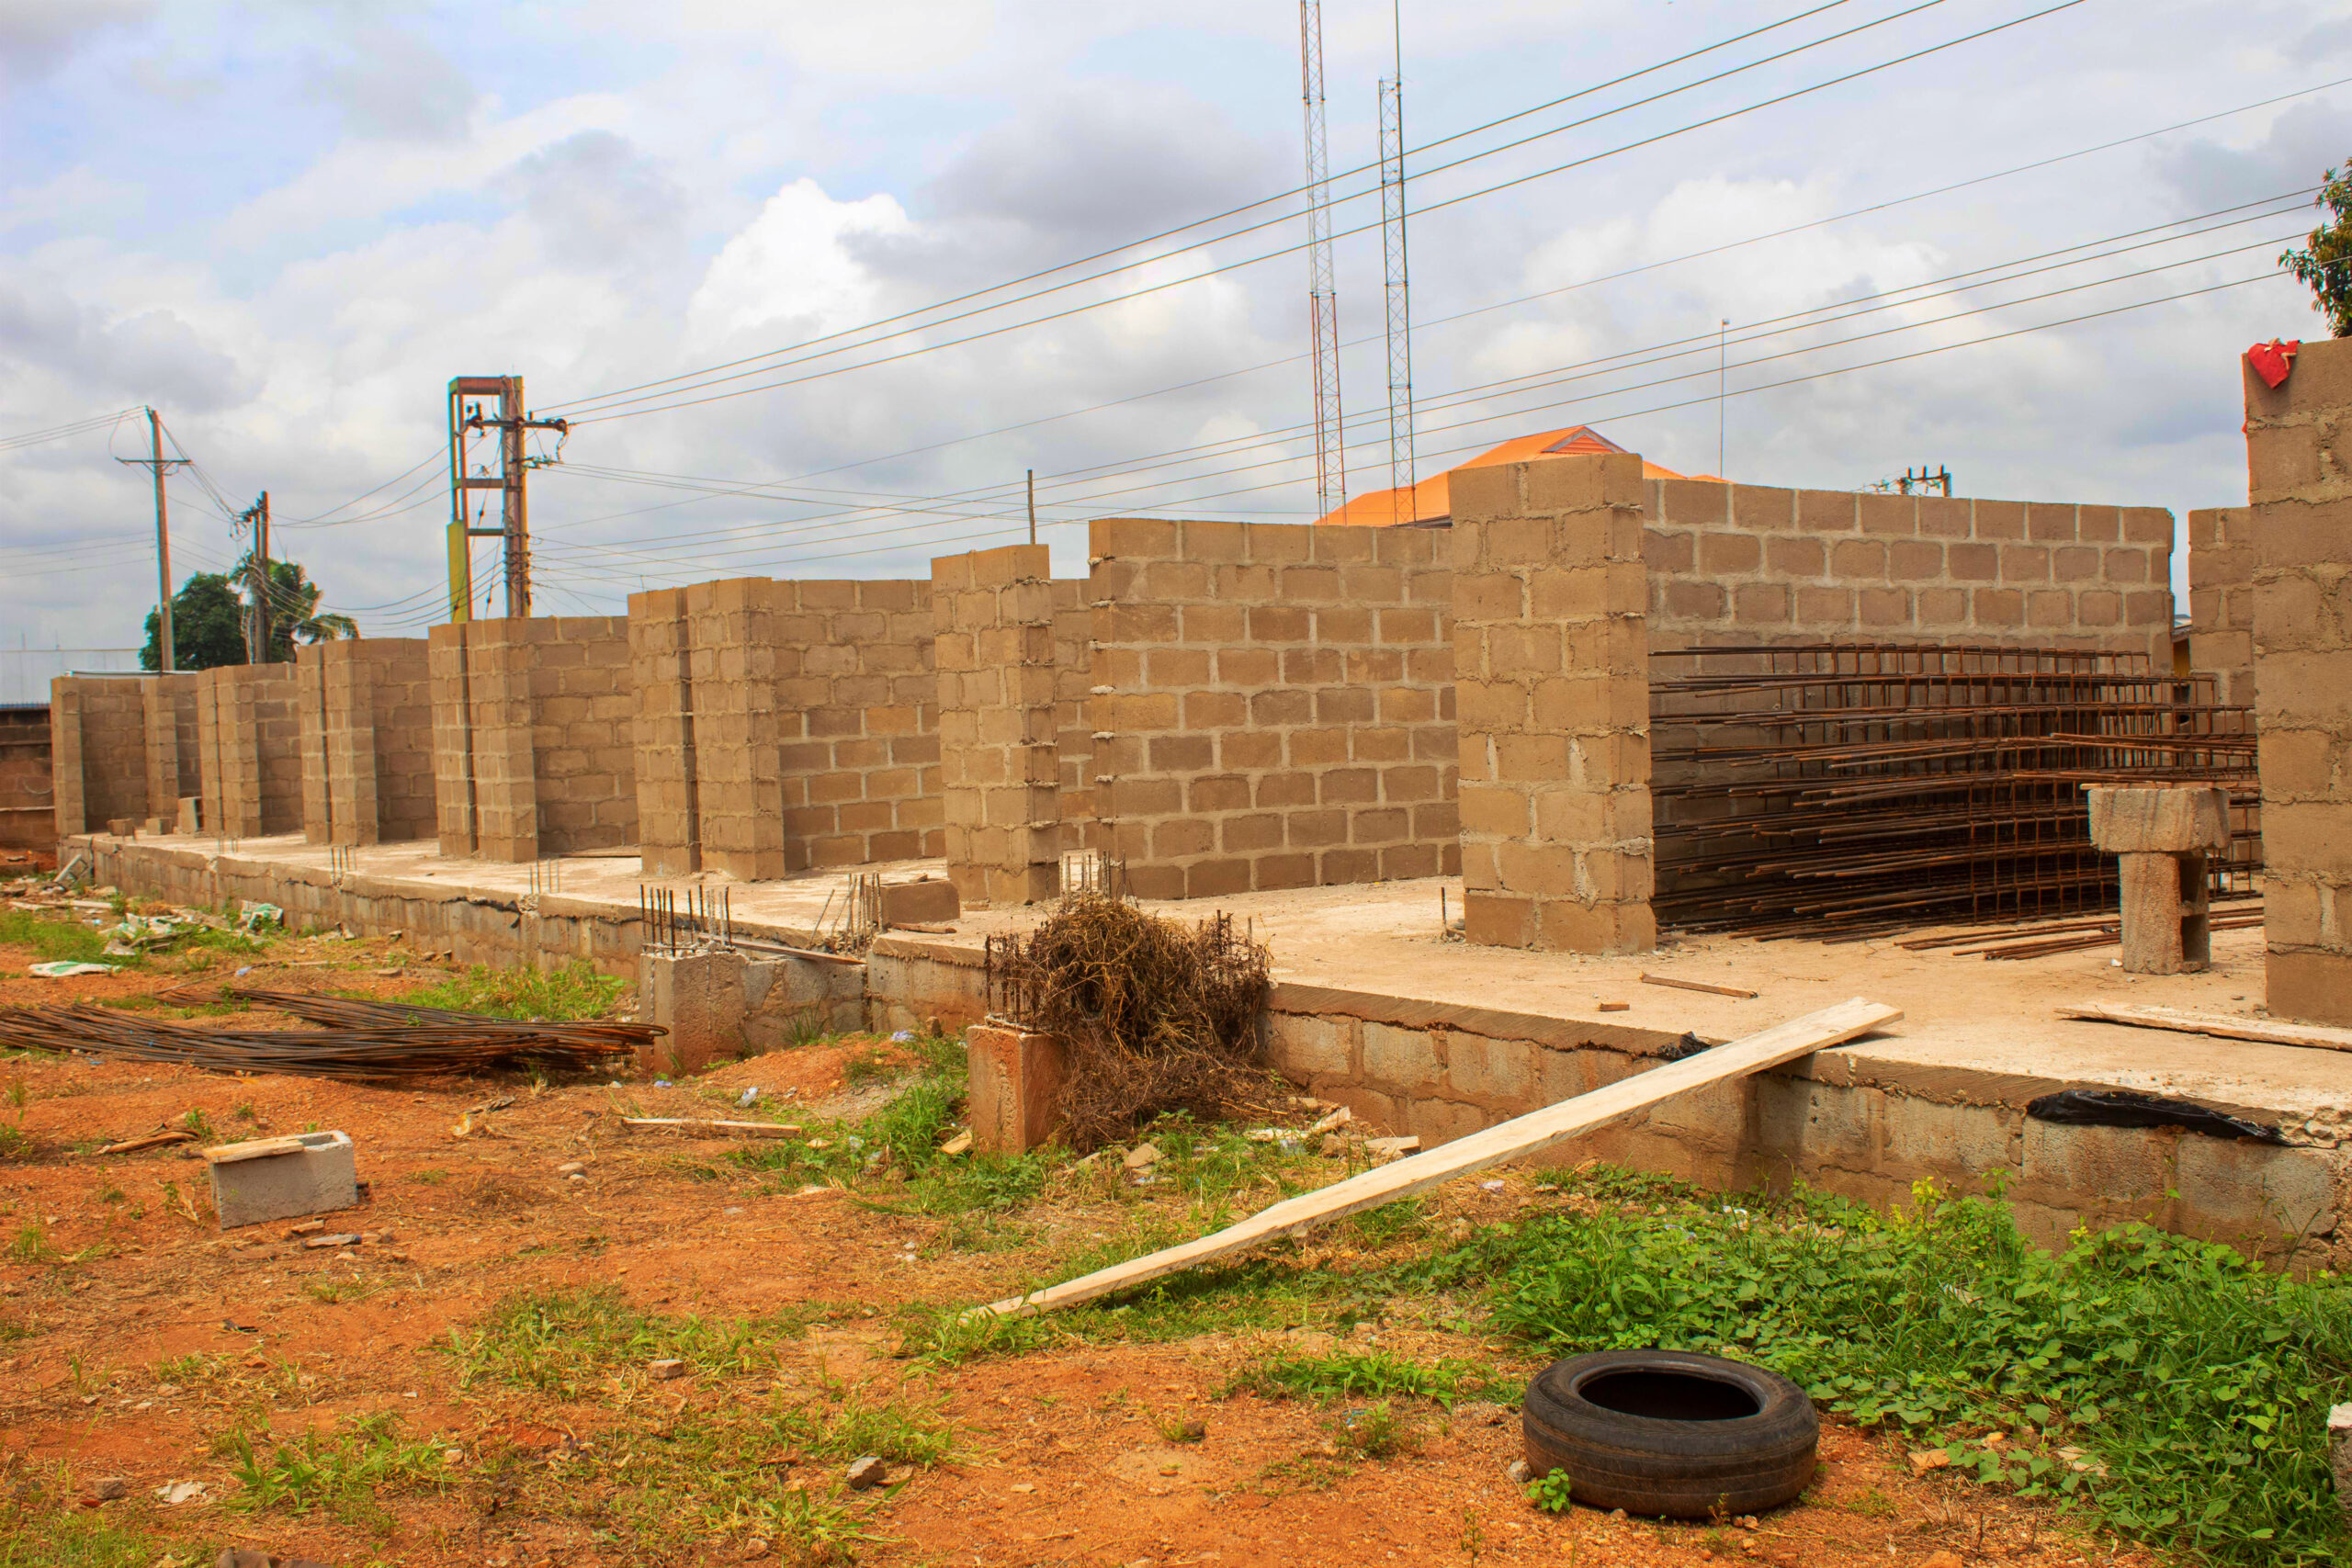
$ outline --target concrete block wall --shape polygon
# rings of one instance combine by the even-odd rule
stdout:
[[[1595,953],[1641,952],[1653,946],[1648,656],[1641,459],[1627,454],[1479,468],[1454,475],[1452,541],[1465,937],[1481,944]]]
[[[198,672],[196,706],[205,831],[223,839],[262,837],[300,830],[303,825],[301,739],[296,667],[286,664],[220,667]]]
[[[2277,1016],[2352,1025],[2352,339],[2305,343],[2285,384],[2275,390],[2245,369],[2251,536],[2254,554],[2252,651],[2257,699],[2268,1009]]]
[[[159,817],[175,828],[178,800],[203,795],[198,717],[199,673],[191,671],[155,675],[140,682],[145,722],[147,817]]]
[[[1049,900],[1057,892],[1061,776],[1057,744],[1056,604],[1047,547],[1021,545],[933,559],[932,601],[934,615],[940,782],[948,874],[964,904],[1021,905]]]
[[[1646,482],[1645,558],[1650,570],[1648,619],[1653,648],[1856,638],[2098,648],[2145,653],[2158,671],[2170,670],[2172,513],[2157,509],[1784,489],[1675,479]]]
[[[51,725],[46,706],[30,706],[0,712],[0,847],[50,851],[56,843]]]
[[[632,723],[635,706],[628,621],[619,616],[502,618],[432,628],[428,659],[432,696],[437,832],[442,853],[514,862],[631,844],[637,840],[638,818]]]
[[[147,817],[146,719],[140,677],[53,677],[51,707],[52,801],[58,835],[106,830],[109,819]]]
[[[434,837],[436,826],[429,645],[425,637],[331,641],[298,649],[296,666],[302,741],[304,831],[310,842],[355,845]]]
[[[942,853],[944,814],[939,794],[931,584],[908,581],[805,581],[747,579],[632,595],[629,618],[632,727],[643,804],[639,840],[649,873],[662,875],[708,868],[751,878]]]
[[[1451,873],[1458,864],[1450,568],[1437,554],[1438,531],[1114,519],[1092,524],[1091,726],[1097,737],[1093,764],[1100,842],[1125,860],[1130,889],[1142,897],[1182,897]]]
[[[2247,507],[2190,511],[2187,515],[2190,597],[2190,665],[2193,672],[2214,677],[2216,701],[2225,705],[2256,705],[2253,641],[2255,552],[2252,540],[2252,513]]]
[[[1074,851],[1095,847],[1093,739],[1087,712],[1092,680],[1091,584],[1087,581],[1064,579],[1053,582],[1054,736],[1058,773],[1058,851]]]

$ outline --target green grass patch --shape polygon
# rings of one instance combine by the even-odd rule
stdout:
[[[307,1431],[291,1442],[260,1440],[240,1431],[215,1443],[242,1488],[226,1501],[229,1506],[250,1512],[277,1511],[300,1515],[322,1512],[342,1522],[389,1535],[393,1520],[378,1499],[384,1493],[436,1491],[451,1480],[441,1444],[430,1439],[409,1439],[400,1434],[397,1416],[388,1413],[356,1419],[331,1433]]]
[[[1236,1372],[1219,1392],[1220,1398],[1245,1392],[1268,1399],[1302,1398],[1330,1404],[1357,1399],[1391,1400],[1401,1397],[1428,1400],[1449,1408],[1462,1400],[1516,1398],[1519,1385],[1508,1379],[1498,1379],[1469,1362],[1452,1359],[1422,1362],[1381,1352],[1341,1352],[1322,1356],[1271,1356],[1250,1362]]]
[[[51,1512],[29,1507],[21,1503],[0,1509],[0,1568],[149,1568],[164,1560],[191,1565],[213,1562],[223,1547],[220,1540],[159,1537],[131,1526],[75,1512],[67,1504]]]
[[[679,1359],[699,1372],[738,1377],[775,1371],[783,1347],[797,1340],[823,1309],[806,1304],[757,1319],[707,1320],[692,1315],[650,1314],[636,1308],[616,1288],[516,1292],[501,1301],[475,1333],[453,1328],[441,1347],[456,1360],[462,1387],[488,1381],[526,1387],[571,1401],[600,1391],[605,1381],[653,1359]]]
[[[106,940],[99,928],[85,924],[79,915],[53,917],[27,910],[0,909],[0,944],[31,949],[40,960],[110,964],[125,966],[135,964],[136,960],[105,957]]]
[[[37,1148],[36,1141],[17,1124],[0,1124],[0,1159],[17,1161],[28,1160],[34,1157]]]
[[[2352,1561],[2352,1538],[2331,1497],[2324,1425],[2328,1405],[2352,1398],[2352,1286],[2331,1275],[2299,1281],[2222,1247],[2135,1225],[2078,1237],[2055,1257],[2029,1245],[1997,1199],[1945,1197],[1923,1183],[1910,1212],[1888,1214],[1817,1194],[1739,1207],[1685,1199],[1546,1215],[1495,1229],[1419,1272],[1425,1280],[1485,1287],[1497,1325],[1552,1354],[1656,1346],[1725,1355],[1783,1371],[1824,1404],[1858,1421],[1945,1443],[1961,1472],[2031,1495],[2051,1496],[2098,1523],[2208,1562],[2281,1568]]]
[[[408,1005],[544,1021],[598,1020],[608,1016],[621,1004],[629,987],[626,979],[599,974],[584,961],[578,961],[552,971],[524,967],[494,969],[481,965],[405,993],[393,999]]]

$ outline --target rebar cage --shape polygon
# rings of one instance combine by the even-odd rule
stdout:
[[[1886,931],[1921,923],[2030,918],[2113,908],[2117,900],[2117,864],[2090,843],[2085,784],[2212,783],[2231,791],[2233,845],[2210,866],[2217,897],[2250,894],[2261,851],[2251,712],[2215,702],[2211,678],[2154,670],[2145,655],[2079,649],[1838,642],[1808,645],[1702,648],[1652,655],[1651,701],[1656,909],[1661,926],[1781,936]]]

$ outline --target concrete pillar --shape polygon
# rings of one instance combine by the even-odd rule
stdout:
[[[2277,1016],[2352,1025],[2352,339],[2305,343],[2287,382],[2274,389],[2244,367],[2254,570],[2253,635],[2264,849],[2267,1007]]]
[[[2122,967],[2134,973],[2165,974],[2203,971],[2210,964],[2209,854],[2226,851],[2232,839],[2229,792],[2219,785],[2151,787],[2092,785],[2086,789],[2090,831],[2096,848],[2119,856],[2120,881],[2120,933]]]
[[[630,595],[628,615],[633,701],[633,736],[642,866],[648,876],[684,875],[700,870],[695,703],[684,589],[664,589]]]
[[[949,876],[963,902],[1018,905],[1048,900],[1057,894],[1059,825],[1058,755],[1055,726],[1054,608],[1048,550],[1043,546],[1018,546],[933,559],[934,666],[938,682],[941,784],[944,798]]]
[[[1456,710],[1460,739],[1460,801],[1467,939],[1490,945],[1600,953],[1644,952],[1654,946],[1645,571],[1642,558],[1644,483],[1638,457],[1611,454],[1458,470],[1453,488]]]
[[[1066,1048],[1057,1036],[983,1022],[967,1028],[967,1113],[977,1149],[986,1153],[1020,1154],[1049,1142],[1058,1132],[1062,1122],[1062,1093],[1068,1069]]]
[[[2251,513],[2248,508],[2190,511],[2187,515],[2190,615],[2190,666],[2193,673],[2212,675],[2216,700],[2224,705],[2253,706],[2256,701],[2252,629],[2255,554],[2251,541]]]
[[[775,640],[772,625],[770,582],[763,579],[738,579],[694,585],[684,592],[693,708],[693,762],[700,866],[748,880],[773,879],[786,874],[781,805]]]
[[[227,666],[201,671],[198,708],[198,734],[202,762],[204,815],[209,830],[225,838],[261,837],[292,830],[301,827],[301,742],[295,670],[289,665]]]

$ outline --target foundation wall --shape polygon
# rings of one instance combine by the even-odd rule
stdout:
[[[49,711],[41,706],[0,711],[0,848],[51,850],[56,841],[51,729]]]
[[[1126,862],[1129,888],[1142,897],[1182,897],[1451,873],[1458,864],[1450,568],[1437,557],[1438,531],[1117,519],[1092,525],[1091,725],[1095,736],[1096,812],[1102,843]]]
[[[1648,481],[1644,555],[1650,570],[1648,621],[1654,649],[1758,641],[1801,642],[1842,637],[2098,648],[2145,653],[2158,671],[2171,669],[2170,512],[2157,509],[1782,489],[1679,479]]]
[[[296,666],[302,744],[304,832],[310,842],[351,845],[431,838],[436,830],[429,645],[424,637],[332,641],[298,649]]]
[[[108,820],[147,817],[146,720],[141,679],[62,676],[52,679],[50,714],[52,803],[57,831],[61,834],[104,829]]]
[[[176,672],[155,675],[140,682],[145,720],[147,817],[159,818],[175,827],[179,799],[201,796],[203,792],[198,719],[199,672]]]
[[[746,579],[632,595],[629,621],[632,720],[645,811],[639,842],[655,875],[710,868],[750,878],[939,854],[944,850],[931,584],[909,581],[806,581]]]
[[[2253,645],[2255,554],[2250,508],[2228,508],[2188,512],[2187,518],[2190,597],[2189,660],[2192,672],[2214,677],[2216,700],[2223,705],[2256,705]]]
[[[302,823],[302,754],[296,670],[289,664],[219,667],[198,672],[197,691],[197,735],[206,832],[226,839],[259,837],[300,829]]]
[[[2352,339],[2305,343],[2286,384],[2275,390],[2245,369],[2252,545],[2254,553],[2252,649],[2257,699],[2268,1008],[2274,1015],[2352,1025]]]
[[[623,617],[585,616],[488,620],[432,628],[428,659],[433,719],[437,834],[442,853],[514,862],[626,845],[637,840],[638,811],[631,723],[637,698],[631,680],[628,621]]]

